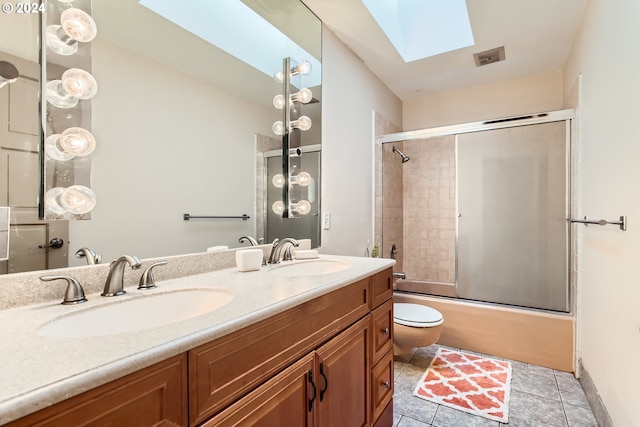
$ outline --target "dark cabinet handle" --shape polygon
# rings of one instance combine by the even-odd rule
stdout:
[[[313,395],[310,400],[309,398],[308,407],[308,411],[311,412],[313,407],[313,403],[316,398],[316,394],[317,394],[316,388],[313,377],[313,373],[311,369],[308,372],[308,379],[311,384],[313,388]]]
[[[324,401],[323,400],[324,395],[327,390],[328,386],[328,380],[324,372],[324,367],[323,363],[320,363],[319,368],[320,373],[323,378],[325,385],[323,389],[321,389],[320,394],[320,402]]]
[[[49,244],[45,245],[39,245],[38,248],[42,249],[47,248],[58,249],[64,246],[64,242],[61,238],[57,238],[57,237],[50,240]]]

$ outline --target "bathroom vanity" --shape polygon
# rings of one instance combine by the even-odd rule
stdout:
[[[11,388],[13,395],[0,391],[0,424],[11,426],[100,426],[104,425],[169,426],[286,426],[392,426],[393,369],[392,260],[322,256],[319,261],[332,260],[349,264],[344,270],[306,276],[303,271],[313,271],[313,261],[294,261],[291,267],[268,267],[256,272],[242,273],[232,268],[158,283],[158,289],[180,290],[214,285],[234,293],[232,302],[207,314],[166,326],[100,337],[64,338],[38,336],[36,326],[69,307],[43,306],[15,310],[15,316],[45,310],[47,314],[28,322],[27,329],[36,328],[31,344],[17,343],[21,346],[33,345],[48,354],[49,370],[58,368],[55,363],[65,361],[71,365],[77,357],[79,367],[60,368],[60,373],[20,379],[28,384]],[[28,361],[14,361],[12,369],[28,368]],[[10,379],[19,380],[17,373]]]

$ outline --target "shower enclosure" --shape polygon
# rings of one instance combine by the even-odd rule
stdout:
[[[407,279],[396,281],[398,290],[455,298],[564,312],[570,311],[569,298],[569,199],[570,122],[567,111],[562,111],[495,123],[481,123],[383,136],[382,141],[383,248],[399,246],[396,270],[404,272]]]

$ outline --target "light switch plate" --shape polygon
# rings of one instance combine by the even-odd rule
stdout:
[[[331,227],[331,213],[329,212],[323,212],[322,221],[322,226],[324,230],[329,230]]]

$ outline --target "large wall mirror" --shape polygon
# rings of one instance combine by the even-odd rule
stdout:
[[[273,76],[284,59],[280,45],[268,71],[247,64],[249,53],[263,60],[274,50],[270,39],[264,36],[263,27],[275,27],[289,40],[283,44],[307,53],[313,66],[313,77],[306,81],[314,99],[302,108],[314,125],[302,135],[301,144],[316,147],[307,151],[316,157],[321,141],[321,22],[298,0],[252,0],[213,2],[204,0],[174,4],[184,19],[189,9],[195,13],[196,35],[161,15],[170,12],[172,1],[130,0],[108,1],[94,0],[91,13],[99,32],[91,44],[91,69],[99,88],[91,103],[91,126],[97,145],[91,160],[91,184],[98,201],[88,221],[37,221],[37,192],[10,190],[18,185],[33,185],[39,172],[31,170],[38,151],[33,141],[40,128],[37,116],[37,97],[33,103],[33,89],[38,89],[38,14],[0,14],[0,60],[14,61],[21,72],[18,81],[0,88],[0,117],[5,118],[0,135],[3,175],[0,179],[0,206],[9,206],[12,222],[10,247],[26,252],[26,262],[0,261],[0,272],[5,273],[87,264],[84,258],[76,258],[75,252],[86,246],[102,256],[103,263],[125,253],[144,258],[201,252],[213,246],[239,247],[238,238],[245,235],[272,239],[274,233],[266,229],[273,219],[266,220],[272,201],[268,194],[273,178],[267,174],[281,138],[273,132],[273,123],[281,119],[282,112],[274,107],[273,98],[283,90]],[[309,238],[319,246],[318,212],[310,213],[311,222],[299,218],[285,219],[270,226],[284,237]],[[228,7],[230,3],[238,3],[230,9],[245,9],[262,18],[263,23],[243,25]],[[252,47],[238,58],[224,51],[236,41]],[[203,39],[210,33],[224,31],[225,46],[219,47]],[[185,212],[195,216],[247,216],[251,219],[183,219]],[[69,232],[61,248],[46,248],[59,233]],[[29,122],[29,130],[19,126],[18,117]],[[31,141],[24,147],[13,145],[15,140]],[[319,175],[316,197],[315,209],[319,209]],[[72,7],[72,3],[59,2],[62,7]]]

